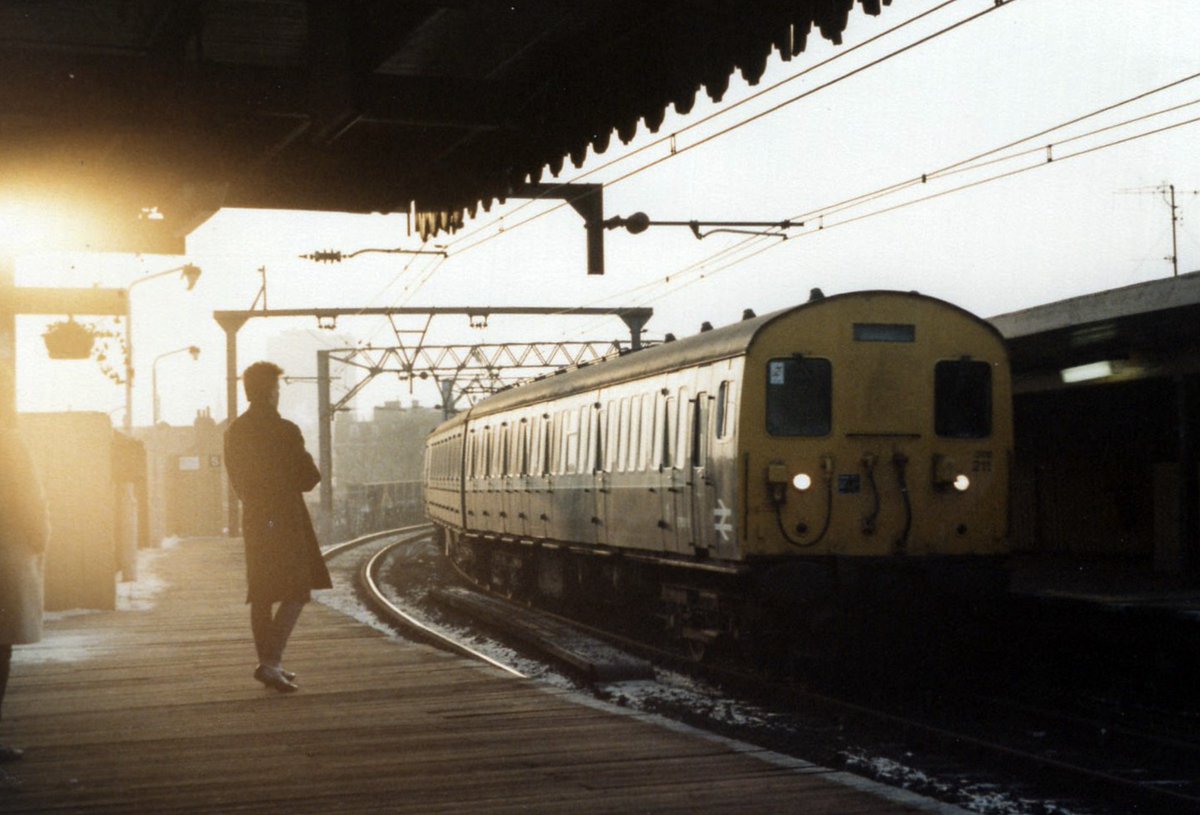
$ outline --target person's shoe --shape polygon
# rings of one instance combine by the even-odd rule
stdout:
[[[15,747],[0,745],[0,763],[6,763],[20,760],[24,756],[24,751]]]
[[[296,674],[287,670],[280,668],[279,671],[280,675],[285,679],[290,682],[294,682],[296,678]]]
[[[272,688],[282,693],[291,693],[298,690],[298,686],[290,681],[282,674],[280,670],[259,665],[254,672],[254,678],[268,688]]]

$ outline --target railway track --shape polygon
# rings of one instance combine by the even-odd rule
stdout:
[[[427,625],[389,600],[382,589],[378,574],[382,563],[396,548],[429,538],[433,525],[425,523],[366,535],[324,550],[323,555],[327,561],[368,544],[395,538],[362,560],[357,573],[358,583],[371,607],[389,624],[415,639],[464,656],[484,662],[508,673],[524,678],[525,674],[475,649],[458,639]]]
[[[940,703],[920,709],[886,700],[863,701],[794,684],[767,680],[753,673],[725,665],[697,664],[688,654],[620,636],[587,623],[538,610],[535,629],[561,631],[563,626],[580,635],[603,641],[659,668],[697,676],[746,699],[769,700],[770,705],[803,712],[809,731],[838,733],[844,743],[849,728],[855,741],[873,743],[897,755],[924,755],[943,775],[997,773],[1030,797],[1041,791],[1060,801],[1076,801],[1080,812],[1200,813],[1200,742],[1157,734],[1133,724],[1074,715],[999,696],[933,695]],[[429,526],[414,526],[354,540],[326,554],[328,558],[388,537],[396,538],[362,561],[359,572],[369,603],[392,624],[420,640],[483,661],[517,675],[522,673],[459,641],[429,627],[386,598],[378,572],[391,551],[427,536]],[[529,607],[485,590],[487,603],[453,602],[459,613],[485,615],[479,623],[509,637],[518,617],[531,614]],[[542,644],[535,636],[520,636],[525,647],[543,651],[547,659],[562,663],[561,634],[549,634]],[[572,668],[586,682],[605,681],[585,662]],[[776,735],[768,746],[788,752],[796,747]],[[755,740],[754,734],[738,733],[739,737]]]

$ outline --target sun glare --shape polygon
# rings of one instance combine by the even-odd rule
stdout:
[[[49,218],[43,217],[34,207],[17,202],[0,200],[0,249],[11,251],[33,248],[44,244],[52,237],[54,230]]]
[[[33,251],[52,250],[67,244],[77,234],[90,227],[90,219],[69,205],[46,198],[30,197],[0,197],[0,253],[14,254]]]

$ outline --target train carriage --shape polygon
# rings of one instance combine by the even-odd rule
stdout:
[[[1007,545],[1008,481],[1012,442],[1010,380],[1004,341],[990,325],[956,306],[914,293],[873,291],[832,296],[547,378],[492,396],[433,431],[426,450],[426,511],[445,536],[448,552],[481,580],[512,593],[646,607],[694,646],[744,636],[754,621],[769,617],[797,629],[842,609],[878,605],[906,596],[973,597],[998,586]]]

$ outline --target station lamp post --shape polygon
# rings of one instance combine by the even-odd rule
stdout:
[[[160,404],[157,383],[157,366],[160,360],[167,357],[185,352],[189,352],[194,360],[198,360],[200,353],[200,347],[192,345],[183,347],[157,355],[152,362],[152,386],[153,408],[153,426],[157,428],[160,418]]]
[[[123,428],[126,435],[131,435],[133,426],[132,411],[133,381],[135,372],[133,362],[132,299],[133,288],[148,281],[178,272],[182,278],[186,280],[188,290],[193,289],[201,274],[200,268],[192,264],[183,265],[152,274],[134,281],[127,286],[125,302],[126,309],[125,318],[126,340],[125,369],[125,410]]]

